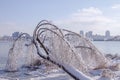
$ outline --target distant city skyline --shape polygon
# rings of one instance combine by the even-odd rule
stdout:
[[[98,34],[94,34],[93,31],[84,32],[82,29],[79,34],[84,37],[85,37],[90,40],[93,41],[120,41],[120,35],[116,35],[114,36],[110,34],[112,33],[108,30],[104,32],[104,35]],[[8,36],[9,35],[1,36],[0,37],[0,41],[12,41],[18,38],[22,33],[23,32],[13,32],[12,35]],[[31,35],[31,37],[32,37],[32,36]]]
[[[79,33],[80,30],[89,31],[94,31],[94,33],[97,33],[102,35],[107,30],[111,31],[111,35],[120,35],[120,0],[0,0],[0,36],[6,35],[10,35],[14,32],[18,31],[19,32],[24,32],[28,33],[32,35],[33,31],[40,20],[46,19],[51,21],[53,23],[61,28],[67,29]]]
[[[94,31],[85,31],[81,30],[80,29],[79,34],[84,35],[87,33],[88,33],[96,35],[102,35],[106,36],[104,35],[113,36],[120,36],[120,35],[111,35],[111,31],[107,30],[104,32],[102,33],[104,34],[94,33]]]
[[[102,33],[103,34],[99,33],[95,33],[94,31],[88,31],[78,30],[80,31],[76,33],[86,36],[84,35],[89,32],[92,34],[96,35],[105,35],[107,31],[109,31],[110,32],[110,36],[120,36],[120,34],[114,35],[111,34],[111,32],[112,31],[107,30]],[[14,32],[10,33],[12,34],[6,35],[0,35],[0,37],[7,36],[13,36],[14,33],[18,34],[19,33],[24,33],[22,32],[16,31]]]
[[[104,33],[104,35],[98,34],[93,34],[93,31],[84,32],[82,29],[80,32],[80,35],[87,38],[92,41],[120,41],[120,35],[113,35],[115,36],[111,35],[111,32],[108,30],[107,29]]]

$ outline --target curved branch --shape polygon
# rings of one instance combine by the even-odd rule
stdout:
[[[47,31],[49,31],[53,33],[63,40],[67,45],[73,53],[74,54],[76,54],[73,49],[72,49],[70,45],[64,38],[63,34],[60,29],[56,26],[50,23],[41,23],[43,24],[38,24],[38,25],[34,31],[33,36],[33,41],[37,49],[37,51],[38,55],[44,59],[45,59],[51,62],[61,68],[73,78],[76,80],[79,80],[83,78],[79,77],[78,77],[68,69],[69,68],[65,66],[65,65],[51,59],[49,55],[49,53],[45,46],[41,41],[39,38],[39,36],[43,33]],[[56,32],[48,28],[43,28],[40,26],[44,26],[45,25],[53,26],[56,30],[58,29],[62,35],[63,36],[60,35]],[[47,56],[43,56],[39,51],[38,43],[40,46],[41,44],[41,46],[44,50],[46,52]],[[92,79],[88,78],[80,73],[78,73],[79,76],[83,75],[81,76],[85,78],[83,79],[90,80]],[[76,70],[74,69],[73,69],[74,71]]]
[[[72,77],[76,80],[81,80],[77,77],[75,76],[77,75],[72,74],[65,66],[61,64],[56,62],[57,61],[53,61],[49,56],[49,53],[45,47],[44,44],[43,45],[38,37],[40,35],[37,35],[37,40],[45,51],[48,56],[46,57],[42,56],[38,51],[38,55],[39,55],[45,59],[51,62],[61,68]],[[58,34],[50,29],[45,28],[41,28],[41,30],[48,30],[52,32],[58,36],[59,36],[59,38],[63,39],[67,44],[69,47],[70,48],[71,48],[70,45],[62,38],[64,37],[62,37]],[[73,49],[71,49],[71,50],[72,50]],[[74,54],[75,54],[75,53],[74,52]]]
[[[64,29],[61,30],[66,31],[68,32],[73,34],[71,35],[75,35],[79,37],[80,38],[84,38],[82,39],[90,44],[88,45],[92,45],[96,51],[97,50],[101,55],[103,55],[91,42],[86,38],[74,32]],[[65,36],[68,35],[70,34],[66,34]],[[103,57],[105,58],[104,55]]]

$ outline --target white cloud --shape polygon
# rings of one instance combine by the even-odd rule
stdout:
[[[120,9],[120,4],[116,4],[112,6],[112,9]]]
[[[84,8],[80,10],[79,10],[76,12],[70,15],[69,18],[68,18],[64,20],[60,20],[57,22],[55,23],[59,23],[57,24],[64,27],[62,28],[66,28],[73,31],[80,32],[78,31],[83,30],[87,31],[90,30],[94,31],[93,30],[97,32],[100,32],[106,29],[108,29],[108,26],[107,25],[114,22],[113,20],[103,15],[103,12],[99,9],[94,7],[90,7],[88,8]],[[67,26],[69,27],[66,27]]]
[[[97,8],[91,7],[87,9],[85,8],[81,10],[79,10],[75,13],[73,13],[71,17],[73,19],[71,20],[82,22],[92,22],[97,21],[95,22],[100,21],[103,19],[106,20],[103,18],[101,18],[102,12]],[[103,16],[102,15],[102,17],[103,17]]]
[[[98,8],[91,7],[89,8],[83,8],[82,10],[78,10],[77,13],[72,14],[75,16],[86,16],[97,15],[101,15],[102,14],[102,10],[101,12]]]

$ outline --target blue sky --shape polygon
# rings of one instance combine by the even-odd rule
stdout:
[[[107,30],[110,30],[112,35],[120,35],[120,0],[0,0],[0,36],[7,35],[11,35],[12,33],[16,31],[25,32],[32,34],[33,31],[35,27],[40,20],[45,19],[52,21],[53,23],[57,25],[61,28],[65,28],[73,31],[78,32],[81,30],[87,31],[91,30],[95,33],[94,34],[98,33],[99,34],[105,34],[103,33]]]

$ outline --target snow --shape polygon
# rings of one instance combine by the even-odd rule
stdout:
[[[0,80],[75,80],[70,77],[70,76],[60,69],[55,69],[48,72],[45,72],[45,73],[41,71],[40,70],[39,68],[38,70],[34,71],[24,71],[26,70],[22,71],[16,72],[15,73],[5,72],[0,71]],[[93,76],[90,78],[87,76],[86,76],[82,73],[72,67],[65,66],[69,68],[67,69],[71,69],[68,71],[71,71],[71,73],[73,73],[79,78],[81,79],[79,80],[120,80],[120,71],[116,71],[114,72],[118,75],[114,78],[110,78],[112,79],[105,77],[103,77],[97,73],[100,73],[102,72],[102,70],[100,71],[101,70],[96,70],[96,72],[94,69],[93,72],[95,71],[96,74],[98,74],[98,75]]]
[[[12,73],[2,72],[4,73],[0,74],[0,80],[73,80],[71,77],[64,72],[60,70],[53,70],[49,72],[43,73],[38,70],[36,71],[29,71],[31,72],[27,71],[24,71]]]
[[[75,75],[76,78],[80,80],[93,80],[93,79],[87,76],[78,70],[70,66],[66,65],[63,66],[72,74]]]

